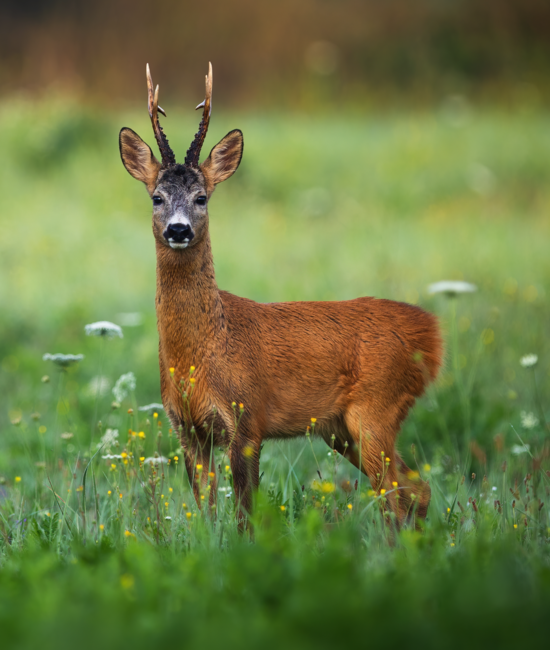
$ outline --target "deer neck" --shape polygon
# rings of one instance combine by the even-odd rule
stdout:
[[[183,251],[175,251],[156,242],[157,264],[157,283],[156,306],[159,335],[159,352],[161,367],[168,368],[175,368],[182,373],[187,373],[191,365],[199,367],[211,347],[222,334],[223,310],[218,288],[216,282],[209,233],[199,243]]]

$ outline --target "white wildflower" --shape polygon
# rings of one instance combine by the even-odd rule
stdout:
[[[70,439],[74,437],[74,434],[70,432],[65,432],[61,434],[60,433],[60,437],[65,440],[66,440]]]
[[[167,458],[163,456],[157,456],[153,457],[148,457],[142,462],[145,464],[149,464],[153,465],[160,464],[164,464],[168,462],[168,458]]]
[[[101,321],[86,325],[85,326],[85,331],[86,335],[104,337],[111,339],[115,337],[123,338],[123,335],[121,327],[111,322],[105,321]]]
[[[521,366],[525,368],[529,368],[534,366],[537,364],[538,360],[538,356],[535,354],[528,354],[521,357],[520,362]]]
[[[170,516],[165,516],[165,520],[170,521],[172,520],[172,517]]]
[[[492,489],[493,492],[496,492],[497,491],[497,487],[495,486],[493,486]]]
[[[521,411],[520,415],[521,423],[522,427],[526,429],[531,429],[535,427],[539,424],[539,421],[535,414],[531,412]]]
[[[122,455],[116,454],[105,454],[107,455],[102,455],[102,458],[105,459],[122,459]]]
[[[138,410],[144,412],[152,412],[160,410],[164,410],[164,408],[162,404],[158,403],[152,403],[150,404],[138,407]]]
[[[512,446],[511,451],[514,455],[520,455],[525,453],[529,453],[530,449],[530,445],[529,444],[517,445],[517,444]]]
[[[97,445],[97,448],[104,447],[105,451],[109,454],[111,446],[118,444],[118,439],[119,433],[117,429],[112,429],[108,428],[105,432],[100,441]]]
[[[94,376],[88,384],[85,389],[85,393],[90,397],[103,396],[107,394],[109,390],[111,385],[111,381],[107,377],[103,376]]]
[[[134,391],[136,387],[136,381],[135,376],[133,372],[129,372],[122,375],[117,381],[112,391],[114,395],[116,400],[120,403],[127,397],[128,393]]]
[[[76,355],[59,353],[53,354],[47,353],[43,355],[43,361],[51,361],[55,364],[62,368],[66,368],[84,359],[84,355],[80,354]]]
[[[443,293],[448,297],[455,297],[459,294],[464,293],[471,293],[477,291],[477,286],[473,284],[462,281],[439,281],[428,286],[428,293],[431,294]]]

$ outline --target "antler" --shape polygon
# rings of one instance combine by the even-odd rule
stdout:
[[[146,69],[148,92],[148,109],[156,140],[161,154],[162,162],[162,168],[165,168],[176,163],[175,157],[158,119],[158,111],[166,116],[165,112],[158,104],[159,85],[153,92],[153,84],[149,64],[147,64]]]
[[[212,66],[209,62],[209,71],[205,79],[205,100],[198,105],[195,109],[203,108],[203,115],[197,132],[186,154],[185,163],[187,165],[198,166],[201,149],[206,136],[209,124],[211,111],[211,104],[213,75]]]

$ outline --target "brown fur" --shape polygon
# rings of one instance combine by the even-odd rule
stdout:
[[[147,183],[148,174],[136,169],[135,159],[147,159],[144,141],[125,136],[121,154],[129,173],[146,183],[150,193],[159,192],[187,210],[196,235],[186,250],[172,250],[162,235],[167,216],[154,212],[153,221],[157,259],[157,309],[162,401],[174,427],[195,434],[183,436],[187,470],[200,506],[199,490],[194,482],[196,462],[211,470],[212,444],[228,446],[235,491],[241,518],[251,511],[252,493],[259,483],[259,449],[263,440],[303,435],[316,417],[315,431],[330,444],[333,433],[336,437],[334,446],[369,477],[374,490],[387,489],[388,505],[400,525],[414,510],[419,517],[425,517],[430,498],[430,487],[411,472],[394,448],[401,424],[415,400],[438,373],[442,356],[442,341],[436,317],[413,305],[367,297],[339,302],[296,302],[260,304],[217,289],[206,212],[194,207],[188,197],[204,191],[209,197],[215,185],[229,177],[237,169],[242,153],[242,134],[236,130],[221,141],[199,169],[179,165],[161,172],[152,191]],[[182,400],[180,379],[188,380],[190,367],[195,366],[195,383],[187,408]],[[244,412],[236,431],[233,402],[244,404]],[[398,501],[392,482],[399,484]]]

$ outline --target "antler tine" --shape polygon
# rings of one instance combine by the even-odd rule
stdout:
[[[205,78],[205,100],[199,104],[195,109],[203,108],[203,113],[199,128],[186,154],[185,164],[194,166],[198,166],[201,151],[207,132],[210,120],[213,78],[212,64],[209,62],[209,71]]]
[[[161,155],[163,168],[176,163],[175,157],[158,119],[158,114],[159,110],[166,117],[165,111],[158,105],[159,85],[154,88],[150,70],[148,63],[146,67],[146,72],[148,92],[148,111],[150,116],[153,129]]]

